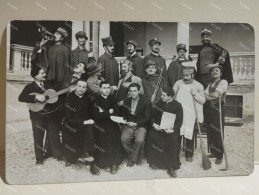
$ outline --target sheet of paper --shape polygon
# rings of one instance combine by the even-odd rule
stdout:
[[[176,116],[175,114],[167,112],[163,112],[160,124],[160,128],[165,129],[173,129]]]

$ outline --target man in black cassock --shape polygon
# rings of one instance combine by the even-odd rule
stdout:
[[[147,161],[150,167],[154,169],[167,169],[167,173],[168,173],[170,177],[177,177],[175,170],[180,168],[180,162],[179,158],[180,148],[180,143],[178,142],[178,138],[180,134],[180,127],[182,126],[183,118],[183,112],[182,105],[174,99],[174,92],[172,88],[168,87],[163,89],[162,95],[160,100],[153,106],[152,113],[151,121],[152,127],[147,137]],[[172,128],[164,129],[160,128],[161,124],[162,116],[164,112],[167,112],[175,115],[175,120],[174,124]]]
[[[158,69],[157,74],[159,75],[162,69],[163,69],[162,75],[164,80],[165,80],[167,86],[168,84],[168,80],[167,69],[165,61],[165,59],[159,54],[161,42],[156,38],[154,38],[150,40],[149,43],[151,51],[151,53],[144,57],[144,67],[150,59],[156,62]]]
[[[71,92],[68,96],[66,100],[65,106],[65,119],[63,123],[63,128],[62,137],[64,148],[63,152],[67,162],[67,165],[71,164],[76,163],[79,159],[87,163],[90,163],[90,171],[93,175],[97,175],[100,173],[97,167],[96,168],[94,154],[95,156],[95,138],[93,128],[94,121],[92,119],[92,114],[90,98],[88,96],[86,92],[87,88],[87,84],[85,80],[79,79],[76,84],[76,88],[74,92]]]
[[[168,69],[167,73],[168,73],[169,86],[172,87],[173,87],[176,81],[183,79],[183,69],[182,62],[184,62],[188,61],[188,60],[185,55],[187,51],[186,46],[185,44],[181,43],[176,46],[177,54],[178,55],[177,58],[172,61],[169,66]]]
[[[217,44],[211,42],[211,31],[205,28],[201,32],[201,39],[202,45],[200,50],[198,54],[197,67],[197,75],[196,80],[200,82],[205,88],[207,87],[209,83],[213,82],[213,80],[209,72],[210,67],[216,65],[221,65],[223,69],[222,68],[222,72],[221,79],[227,80],[229,84],[233,82],[233,77],[231,65],[230,61],[229,52]]]
[[[120,129],[117,123],[113,122],[109,116],[114,116],[119,115],[119,113],[115,99],[110,94],[111,90],[110,85],[107,81],[102,81],[100,84],[100,93],[94,101],[93,110],[93,114],[95,122],[96,141],[97,155],[97,165],[103,168],[110,167],[110,173],[115,174],[118,170],[118,166],[121,164],[122,160],[121,154]]]

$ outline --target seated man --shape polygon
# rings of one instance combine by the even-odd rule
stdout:
[[[34,143],[34,147],[36,159],[36,164],[43,164],[43,159],[48,155],[52,155],[59,160],[62,160],[61,145],[59,135],[59,127],[58,123],[59,113],[59,106],[59,102],[53,104],[47,104],[43,110],[36,112],[29,110],[33,133]],[[46,82],[46,74],[43,68],[37,65],[33,65],[31,71],[31,75],[34,79],[33,82],[25,86],[25,87],[19,96],[18,100],[21,102],[30,103],[45,102],[46,97],[43,94],[45,90],[54,88],[48,83],[50,82]],[[44,146],[43,142],[45,132],[47,138]],[[32,95],[32,93],[39,93],[36,95]],[[47,155],[44,150],[47,149]],[[50,148],[46,147],[47,143]]]
[[[161,99],[153,106],[151,122],[152,123],[152,127],[148,135],[147,140],[147,161],[150,167],[154,169],[158,168],[163,169],[167,169],[167,173],[168,173],[170,177],[177,177],[175,170],[180,168],[179,154],[180,152],[180,145],[178,141],[178,138],[180,134],[180,127],[182,126],[183,116],[183,112],[182,105],[174,99],[174,91],[169,87],[163,89]],[[171,118],[167,118],[167,120],[163,125],[162,120],[165,113]],[[168,123],[174,119],[171,126],[171,123],[169,128],[161,126]]]
[[[120,129],[117,123],[113,122],[110,118],[111,115],[118,115],[118,110],[116,102],[113,96],[110,95],[111,89],[110,84],[106,81],[102,81],[100,84],[100,93],[94,101],[93,112],[95,123],[96,121],[95,128],[96,135],[97,151],[97,165],[104,168],[109,167],[110,169],[110,173],[115,174],[118,170],[118,166],[122,163],[121,152],[121,145],[120,138],[121,134]]]
[[[162,88],[166,86],[166,83],[162,75],[157,75],[158,67],[155,61],[151,60],[148,60],[145,67],[146,67],[146,71],[147,75],[143,78],[142,82],[143,84],[144,94],[145,98],[153,103],[153,102],[157,102],[160,98],[162,93]],[[158,81],[161,79],[161,80],[159,83]]]
[[[127,122],[122,129],[121,141],[124,148],[128,154],[128,162],[127,166],[132,167],[135,163],[140,164],[142,159],[144,155],[144,142],[150,118],[150,103],[146,101],[144,97],[140,95],[140,85],[136,83],[129,84],[129,92],[131,97],[126,99],[122,107],[122,113],[123,117]]]
[[[93,128],[94,121],[92,119],[91,107],[91,103],[89,98],[86,93],[87,89],[87,84],[85,80],[81,79],[77,81],[75,91],[69,94],[66,100],[65,107],[65,118],[64,122],[63,135],[64,155],[66,159],[68,164],[72,163],[76,163],[80,157],[84,157],[86,161],[90,162],[90,172],[94,175],[98,175],[99,171],[95,164],[95,160],[89,155],[89,153],[94,154],[95,146],[95,142]]]
[[[143,94],[142,79],[132,74],[132,67],[133,63],[132,62],[128,60],[124,60],[122,63],[121,68],[121,77],[118,84],[118,89],[116,97],[118,104],[118,106],[122,106],[123,105],[123,101],[128,97],[129,97],[128,90],[129,85],[132,83],[138,83],[140,86],[140,93]]]

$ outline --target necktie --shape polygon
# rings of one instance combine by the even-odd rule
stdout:
[[[43,91],[45,91],[45,88],[43,82],[41,82],[40,85]]]

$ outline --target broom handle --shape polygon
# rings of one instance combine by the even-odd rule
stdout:
[[[219,109],[220,123],[220,130],[222,143],[224,155],[225,156],[226,170],[228,169],[228,165],[227,154],[225,148],[224,140],[223,136],[223,132],[222,119],[222,115],[221,100],[221,95],[219,98]]]
[[[194,107],[196,119],[196,124],[197,122],[198,129],[200,140],[201,149],[204,154],[205,151],[203,147],[203,142],[201,134],[200,125],[198,119],[198,114],[195,101],[194,96],[193,98],[192,93],[191,95],[193,100]]]

